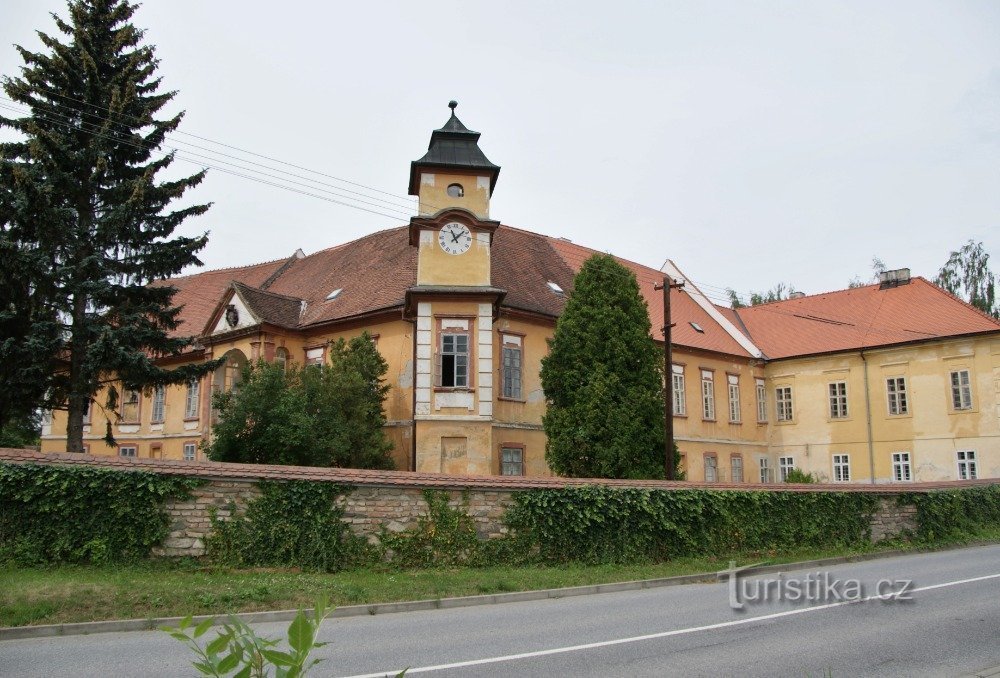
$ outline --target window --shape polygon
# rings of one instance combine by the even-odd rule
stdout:
[[[963,480],[969,480],[978,478],[975,451],[971,450],[957,451],[958,469],[958,479]]]
[[[452,183],[447,188],[447,196],[454,198],[459,198],[464,197],[464,189],[462,185],[457,183]]]
[[[672,401],[673,413],[676,416],[686,416],[686,403],[685,384],[684,367],[681,365],[672,365],[672,389],[673,403]]]
[[[124,457],[137,457],[137,446],[119,446],[119,456]]]
[[[759,478],[761,483],[771,483],[772,479],[771,470],[769,466],[769,461],[766,457],[759,460]]]
[[[468,387],[469,340],[468,334],[460,334],[446,333],[441,336],[440,387]]]
[[[778,421],[791,421],[793,417],[792,389],[789,385],[785,387],[779,387],[775,389],[776,395],[776,412]]]
[[[779,457],[779,478],[781,482],[785,482],[788,474],[794,467],[794,458],[789,456],[790,457]]]
[[[200,392],[200,383],[197,379],[193,379],[187,384],[185,404],[185,419],[197,419],[199,416]]]
[[[762,379],[756,379],[757,412],[757,418],[758,422],[767,422],[767,411],[766,394],[765,381]]]
[[[275,363],[279,365],[281,370],[284,371],[288,368],[289,354],[287,349],[283,347],[278,347],[275,352]]]
[[[184,461],[195,461],[196,457],[196,443],[190,442],[183,444],[183,457]]]
[[[718,478],[717,457],[713,455],[706,455],[704,458],[704,464],[705,482],[717,482]]]
[[[888,402],[888,411],[889,415],[903,415],[908,414],[908,403],[906,385],[904,377],[895,377],[887,379],[886,386]]]
[[[163,385],[154,387],[152,403],[151,422],[156,423],[163,422],[165,417],[165,388]]]
[[[522,400],[522,354],[521,337],[504,335],[502,339],[503,343],[501,350],[502,358],[501,374],[502,384],[502,397],[517,400]]]
[[[841,381],[828,384],[829,392],[830,418],[845,418],[848,416],[847,393],[846,383]]]
[[[306,349],[305,354],[305,364],[308,366],[322,366],[324,361],[325,347],[315,347],[313,348]]]
[[[139,422],[140,394],[138,390],[130,389],[125,389],[123,393],[121,409],[121,416],[120,423],[126,424]]]
[[[951,380],[953,407],[956,410],[966,410],[972,408],[972,397],[969,370],[952,371],[950,375]]]
[[[850,471],[849,454],[833,454],[833,476],[835,482],[848,482],[851,480]]]
[[[504,446],[501,449],[501,475],[508,476],[524,476],[524,447]]]
[[[743,460],[741,455],[731,455],[731,480],[735,483],[740,483],[744,482]]]
[[[739,378],[737,375],[727,375],[729,396],[729,421],[733,423],[739,423],[741,419],[740,412],[740,401]]]
[[[708,420],[715,420],[714,386],[714,372],[707,370],[702,370],[702,384],[703,406],[703,419]]]
[[[892,458],[893,480],[900,482],[906,482],[912,480],[910,457],[909,452],[892,453]]]
[[[91,401],[89,398],[84,402],[83,423],[85,425],[91,424]]]

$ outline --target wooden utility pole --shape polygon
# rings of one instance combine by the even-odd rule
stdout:
[[[674,440],[673,429],[673,395],[672,348],[671,329],[673,325],[671,317],[670,294],[670,289],[679,289],[684,286],[684,282],[674,282],[670,277],[665,275],[662,284],[655,284],[654,289],[663,291],[663,301],[664,325],[662,329],[664,338],[664,416],[665,438],[665,468],[667,480],[675,480]]]

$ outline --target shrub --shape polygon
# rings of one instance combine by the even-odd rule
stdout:
[[[424,489],[423,495],[428,507],[426,514],[419,517],[417,525],[411,530],[395,534],[383,528],[379,539],[387,557],[391,557],[392,564],[402,567],[424,567],[461,564],[479,560],[479,551],[483,545],[478,538],[473,519],[467,514],[467,497],[463,495],[461,507],[449,506],[449,493]]]
[[[916,493],[901,496],[898,501],[902,504],[916,505],[917,539],[926,542],[958,540],[974,537],[983,529],[1000,528],[1000,484],[980,487],[935,491],[927,493]]]

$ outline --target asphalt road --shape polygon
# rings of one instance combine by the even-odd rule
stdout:
[[[381,675],[410,666],[409,676],[424,673],[440,676],[835,676],[957,676],[1000,664],[1000,546],[988,546],[805,570],[740,579],[736,589],[745,609],[732,610],[729,583],[700,584],[499,605],[328,620],[321,636],[331,643],[316,654],[326,659],[310,676]],[[194,676],[187,649],[160,632],[135,632],[0,642],[0,677]],[[911,582],[908,600],[872,598],[899,590],[903,579]],[[257,624],[257,632],[279,637],[287,624]],[[769,602],[746,600],[756,592],[763,596],[765,579],[770,579]],[[795,586],[811,595],[811,602],[795,599]]]

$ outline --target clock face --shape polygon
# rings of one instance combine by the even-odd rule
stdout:
[[[444,251],[450,254],[457,255],[465,253],[471,247],[472,239],[472,235],[466,225],[456,222],[452,222],[444,225],[439,233],[438,239],[441,247]]]

